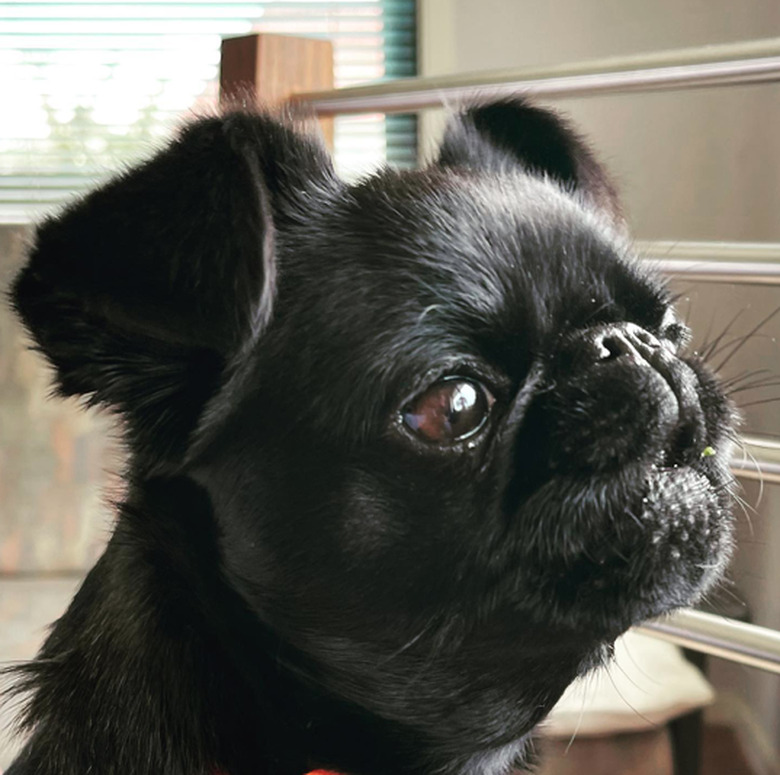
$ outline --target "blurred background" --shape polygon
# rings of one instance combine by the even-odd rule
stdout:
[[[327,38],[334,42],[337,87],[380,79],[557,64],[610,56],[780,36],[779,0],[552,0],[417,0],[250,2],[60,2],[0,2],[0,290],[21,264],[32,222],[96,182],[153,152],[186,118],[216,110],[220,39],[258,31]],[[780,250],[780,84],[559,100],[548,103],[570,115],[609,166],[621,190],[634,235],[640,240],[757,242]],[[74,404],[48,400],[48,373],[6,307],[0,308],[0,661],[32,657],[44,633],[44,625],[58,616],[82,576],[98,556],[111,528],[110,499],[120,495],[121,448],[109,419],[79,410]],[[716,698],[706,712],[707,725],[687,734],[702,753],[701,773],[777,773],[780,756],[780,681],[776,676],[711,658],[703,665]],[[780,630],[780,493],[777,486],[744,481],[739,519],[739,546],[725,594],[714,603],[730,614]],[[380,165],[412,166],[429,156],[442,129],[442,111],[425,111],[419,116],[367,116],[336,119],[334,151],[339,172],[351,179]],[[702,340],[719,334],[736,315],[728,340],[737,339],[780,306],[778,287],[673,281],[682,312]],[[602,757],[587,772],[665,773],[670,765],[653,742],[629,752],[624,735],[613,739],[610,750],[592,748],[582,756]],[[726,376],[761,368],[780,376],[780,315],[766,323],[725,365]],[[741,393],[746,433],[775,442],[780,434],[779,387]],[[674,733],[657,721],[643,732],[674,741]],[[0,741],[0,767],[9,762],[14,743]],[[574,746],[566,758],[560,750],[555,772],[568,772]],[[651,675],[652,691],[664,692],[664,675]]]

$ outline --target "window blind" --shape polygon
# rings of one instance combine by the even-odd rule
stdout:
[[[152,153],[186,117],[213,111],[216,105],[220,42],[223,37],[268,32],[328,38],[334,42],[336,86],[345,86],[386,78],[406,77],[416,74],[416,31],[415,0],[268,0],[261,2],[182,0],[123,2],[115,0],[37,0],[0,3],[0,222],[21,224],[37,217],[119,169]],[[349,178],[387,161],[404,167],[416,162],[416,122],[414,117],[369,115],[336,119],[334,151],[338,170]]]

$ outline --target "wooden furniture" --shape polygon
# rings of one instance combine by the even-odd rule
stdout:
[[[286,104],[295,94],[313,91],[324,91],[333,89],[334,58],[332,42],[321,39],[310,39],[274,34],[256,34],[226,39],[221,43],[220,102],[223,107],[257,103],[274,106]],[[327,143],[332,146],[333,140],[333,118],[324,118],[319,120]]]

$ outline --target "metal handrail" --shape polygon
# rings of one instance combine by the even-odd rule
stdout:
[[[734,454],[731,461],[731,469],[736,476],[745,479],[759,480],[764,483],[780,484],[780,443],[771,439],[758,437],[742,436],[740,445],[741,449]]]
[[[716,615],[688,609],[684,609],[664,618],[645,623],[634,628],[637,632],[674,643],[680,646],[775,673],[780,673],[780,632]]]
[[[780,264],[759,264],[743,262],[719,262],[690,261],[667,259],[660,259],[654,262],[660,271],[675,276],[679,276],[691,281],[704,282],[733,283],[745,285],[780,285]]]
[[[636,92],[659,91],[780,81],[780,37],[764,40],[707,46],[549,66],[432,77],[401,79],[342,89],[297,94],[293,101],[306,103],[315,113],[322,115],[375,112],[407,112],[481,98],[506,96],[521,93],[542,97],[578,97]]]
[[[780,243],[754,242],[689,241],[647,241],[637,240],[635,244],[639,252],[651,257],[681,260],[710,260],[722,262],[736,261],[780,263]]]
[[[687,280],[698,281],[763,285],[780,285],[780,243],[764,243],[644,241],[637,241],[636,246],[640,256],[650,260],[660,270],[674,276],[681,276]]]

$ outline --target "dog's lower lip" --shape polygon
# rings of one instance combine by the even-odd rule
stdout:
[[[655,486],[660,484],[664,486],[668,483],[675,488],[686,493],[687,498],[697,494],[701,495],[705,493],[710,494],[718,490],[718,484],[711,471],[708,471],[706,465],[699,466],[695,463],[674,463],[667,465],[654,463],[649,466],[645,480],[642,498],[643,506],[652,505],[651,492]],[[675,513],[681,508],[681,504],[675,505],[671,505],[671,513]],[[691,503],[687,499],[685,503]]]
[[[624,470],[600,477],[599,481],[582,490],[582,480],[570,475],[554,476],[534,497],[526,513],[542,514],[542,520],[549,528],[531,548],[533,555],[531,576],[534,589],[540,589],[545,600],[554,599],[558,604],[560,620],[594,633],[615,632],[675,607],[688,605],[707,590],[728,559],[730,529],[719,471],[706,465],[677,464],[670,466],[636,462]],[[572,541],[573,534],[580,535],[580,540]]]
[[[676,472],[690,467],[684,464],[674,463],[665,463],[655,464],[655,463],[651,465],[651,472],[670,473]]]
[[[551,539],[537,547],[546,562],[571,567],[573,563],[584,562],[594,570],[601,567],[608,575],[613,561],[631,562],[650,550],[655,554],[672,536],[684,555],[689,539],[695,538],[700,543],[706,540],[711,529],[715,527],[722,511],[719,494],[723,488],[718,476],[708,465],[636,463],[631,470],[604,476],[594,489],[582,492],[580,479],[565,474],[553,476],[526,504],[530,512],[545,514],[553,521],[547,524],[562,536],[560,541]],[[566,524],[572,531],[582,524],[589,536],[575,545],[566,540]],[[578,505],[572,512],[567,503],[600,503],[599,512]],[[565,553],[549,552],[552,545],[569,546]],[[673,552],[669,551],[670,560],[676,560]],[[602,519],[604,513],[613,515]]]

